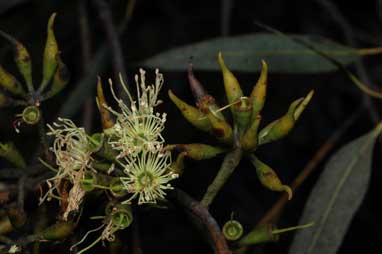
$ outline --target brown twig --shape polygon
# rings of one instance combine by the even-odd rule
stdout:
[[[308,162],[305,166],[301,172],[294,180],[290,187],[294,193],[298,189],[317,167],[317,166],[332,150],[335,145],[346,131],[355,121],[361,114],[365,107],[362,107],[357,111],[345,121],[343,125],[333,132],[333,133],[326,141],[318,150]],[[265,224],[271,222],[275,223],[278,219],[283,209],[288,201],[288,194],[283,194],[279,199],[272,207],[263,217],[258,223],[257,225]]]
[[[201,221],[201,223],[205,225],[214,244],[215,250],[217,254],[230,254],[231,252],[223,235],[215,219],[211,215],[208,210],[208,209],[192,198],[188,194],[178,189],[176,189],[169,194],[170,199],[171,198],[183,207],[188,210]]]

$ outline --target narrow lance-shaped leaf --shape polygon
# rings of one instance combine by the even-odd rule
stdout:
[[[224,52],[225,61],[229,63],[231,71],[254,72],[262,70],[260,60],[263,59],[272,67],[270,71],[277,73],[319,73],[335,71],[339,68],[324,57],[317,54],[311,50],[296,42],[287,38],[283,38],[276,34],[260,33],[231,37],[217,38],[172,49],[154,56],[139,63],[141,65],[175,71],[184,71],[191,56],[194,65],[198,70],[219,71],[219,66],[215,59],[217,50]],[[289,35],[293,38],[297,38],[313,46],[344,65],[348,65],[359,59],[361,55],[380,53],[380,50],[359,50],[346,46],[337,43],[319,36],[305,35]]]
[[[367,190],[371,173],[372,153],[375,142],[382,129],[382,122],[375,129],[351,142],[343,147],[335,154],[331,157],[319,179],[315,185],[310,195],[304,210],[300,223],[305,223],[308,221],[315,221],[315,225],[312,229],[297,233],[290,249],[289,253],[298,254],[302,253],[307,254],[320,253],[332,254],[337,253],[339,248],[353,217],[358,209]]]

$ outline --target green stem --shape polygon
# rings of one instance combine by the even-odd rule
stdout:
[[[226,155],[219,171],[212,183],[209,186],[202,200],[201,199],[201,204],[206,207],[208,207],[212,202],[217,194],[224,185],[239,163],[242,157],[242,152],[240,148],[236,148],[236,149]]]

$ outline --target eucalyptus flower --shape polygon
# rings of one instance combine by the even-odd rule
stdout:
[[[45,196],[40,201],[41,203],[47,198],[54,196],[53,191],[58,189],[64,179],[73,184],[68,197],[68,204],[63,216],[65,220],[70,212],[78,209],[86,192],[81,188],[81,181],[84,177],[85,171],[90,169],[90,161],[92,160],[91,153],[91,142],[83,127],[79,128],[69,119],[58,118],[58,122],[54,122],[53,126],[47,125],[50,131],[47,134],[55,137],[53,145],[50,149],[55,155],[58,168],[55,176],[47,180],[49,190]]]
[[[118,104],[121,112],[117,112],[110,107],[106,108],[117,117],[115,125],[106,131],[110,136],[109,143],[113,148],[119,152],[118,159],[130,155],[136,155],[143,150],[154,151],[165,142],[161,134],[164,129],[164,125],[166,121],[166,113],[155,113],[153,108],[162,102],[158,99],[158,95],[163,84],[163,76],[158,69],[155,72],[156,76],[154,85],[146,85],[145,71],[140,68],[140,76],[136,75],[135,78],[137,94],[137,99],[134,101],[121,77],[120,78],[121,84],[128,96],[130,101],[130,106],[126,105],[123,101],[117,97],[112,87],[112,84],[110,80],[111,90],[114,98]]]
[[[171,153],[168,151],[148,151],[144,150],[139,156],[133,157],[129,156],[124,158],[126,162],[124,170],[126,177],[119,177],[124,187],[128,192],[134,194],[127,200],[123,203],[127,203],[138,196],[138,204],[149,203],[155,203],[159,200],[164,198],[166,194],[164,190],[173,189],[169,182],[177,178],[178,174],[174,173],[170,168],[171,162]]]

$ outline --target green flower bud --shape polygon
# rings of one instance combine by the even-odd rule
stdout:
[[[104,140],[104,134],[102,133],[95,133],[89,138],[90,142],[90,151],[94,152],[95,153],[99,151],[102,148]]]
[[[273,242],[278,240],[279,238],[278,234],[272,234],[273,228],[274,230],[273,225],[269,224],[265,224],[257,227],[249,233],[243,237],[240,241],[240,245],[253,245],[268,242]]]
[[[243,134],[246,130],[247,129],[251,119],[252,111],[252,106],[249,99],[246,97],[242,97],[238,99],[240,103],[234,104],[233,106],[235,110],[236,114],[235,124],[237,125],[240,135],[241,137]]]
[[[43,56],[43,69],[42,82],[40,86],[39,91],[42,92],[46,86],[47,86],[56,70],[56,69],[58,65],[57,56],[59,55],[59,51],[57,43],[54,32],[54,23],[56,15],[56,13],[53,13],[49,19],[47,27],[47,36],[45,48]]]
[[[173,161],[170,167],[172,172],[175,174],[179,175],[178,176],[182,175],[184,168],[184,158],[187,154],[187,152],[181,152],[177,157],[176,161]]]
[[[252,100],[252,122],[256,116],[260,113],[263,108],[266,99],[267,87],[267,79],[268,67],[265,61],[263,60],[261,61],[262,65],[262,69],[258,80],[252,91],[250,97],[251,102]]]
[[[38,123],[41,117],[41,113],[39,107],[33,105],[25,108],[22,113],[21,116],[24,122],[30,125],[34,125]]]
[[[84,191],[89,192],[95,189],[94,185],[97,184],[97,180],[95,175],[94,174],[90,172],[86,172],[84,175],[83,179],[79,182],[81,182],[81,187]]]
[[[225,120],[218,117],[211,111],[210,110],[207,114],[207,118],[209,121],[212,127],[211,132],[219,141],[226,143],[232,143],[233,141],[233,132],[231,127]]]
[[[25,96],[25,92],[17,79],[12,75],[8,72],[0,65],[0,86],[11,93],[15,95],[20,95]]]
[[[293,128],[297,120],[311,99],[313,95],[314,91],[311,91],[305,98],[301,98],[293,102],[290,106],[287,113],[285,115],[269,124],[260,131],[259,136],[259,145],[261,145],[278,140],[286,136]]]
[[[185,152],[186,156],[195,160],[200,160],[209,159],[214,157],[226,151],[225,149],[204,144],[196,143],[192,144],[179,144],[173,145],[177,150],[181,152]]]
[[[97,102],[98,108],[100,112],[101,121],[103,130],[109,129],[109,128],[113,127],[115,123],[114,122],[111,116],[111,114],[109,110],[107,109],[108,107],[107,101],[106,101],[103,90],[102,85],[101,79],[102,78],[98,77],[97,86]]]
[[[228,69],[224,62],[223,57],[221,52],[219,52],[218,55],[218,61],[222,71],[225,90],[227,98],[229,104],[233,103],[240,98],[243,97],[243,93],[241,89],[240,85],[238,81],[231,71]],[[237,114],[235,108],[231,106],[231,111],[235,119]]]
[[[70,221],[66,221],[62,222],[59,222],[51,226],[46,229],[41,233],[40,232],[40,237],[44,240],[59,240],[67,238],[73,231],[75,227],[74,223]]]
[[[70,74],[65,64],[63,63],[59,54],[56,55],[57,63],[57,67],[53,77],[52,85],[50,89],[44,96],[44,100],[48,99],[54,96],[63,90],[66,86],[70,79]]]
[[[121,181],[120,178],[113,178],[110,183],[109,185],[111,194],[115,197],[118,198],[120,198],[126,196],[128,193],[124,187],[124,186]]]
[[[246,151],[253,151],[257,148],[258,142],[258,128],[260,124],[261,120],[261,116],[259,115],[258,114],[250,126],[246,131],[241,140],[241,147]]]
[[[10,143],[0,143],[0,156],[4,158],[19,168],[26,168],[26,164],[24,159],[23,156],[22,156],[14,145],[15,144],[8,142]]]
[[[178,108],[186,119],[189,122],[198,129],[206,132],[210,132],[212,128],[212,127],[207,117],[196,108],[179,99],[175,94],[174,95],[170,89],[168,93],[170,98],[173,102]]]
[[[264,163],[259,160],[258,158],[251,154],[250,158],[251,162],[255,166],[257,175],[262,185],[269,189],[273,191],[283,191],[287,192],[289,201],[291,199],[293,194],[291,189],[288,185],[283,185],[274,170]]]
[[[239,239],[242,235],[243,233],[243,229],[242,225],[238,221],[231,219],[224,224],[222,231],[225,238],[230,241],[234,241]]]

